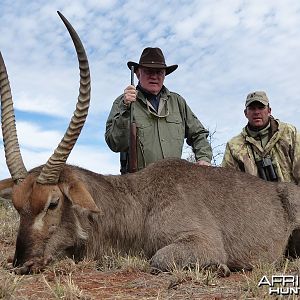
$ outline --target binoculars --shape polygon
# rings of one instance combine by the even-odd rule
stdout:
[[[277,181],[278,179],[275,169],[270,158],[268,157],[264,158],[260,159],[262,160],[256,161],[256,163],[257,167],[259,176],[261,178],[268,181]]]

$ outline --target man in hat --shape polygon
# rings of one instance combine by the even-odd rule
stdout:
[[[300,184],[300,137],[296,128],[292,125],[285,123],[273,118],[271,114],[271,108],[269,104],[269,100],[265,92],[261,91],[257,91],[249,94],[246,99],[244,114],[248,120],[248,124],[243,128],[242,132],[227,143],[225,152],[222,163],[222,167],[228,167],[248,173],[268,181],[291,182],[296,184]],[[288,245],[287,254],[295,257],[300,255],[300,231],[298,230],[293,233]]]
[[[138,63],[130,61],[127,64],[128,68],[134,67],[134,71],[139,81],[137,87],[130,85],[126,87],[123,94],[117,98],[114,102],[106,124],[105,140],[112,151],[117,152],[126,152],[129,148],[129,133],[130,111],[133,115],[131,117],[136,124],[137,130],[137,166],[138,170],[155,161],[170,157],[181,157],[185,137],[187,142],[191,146],[195,155],[196,162],[200,165],[210,165],[212,154],[212,150],[207,138],[209,133],[204,127],[189,107],[183,97],[175,93],[170,91],[163,85],[165,76],[171,73],[177,69],[178,65],[167,66],[165,62],[164,56],[160,48],[151,48],[149,47],[144,49]]]
[[[256,91],[247,95],[244,113],[249,122],[239,135],[233,138],[227,143],[222,163],[222,167],[230,167],[262,178],[269,181],[277,181],[292,182],[296,184],[300,183],[300,139],[296,128],[292,125],[281,122],[273,118],[271,114],[271,108],[269,104],[269,100],[265,92],[261,91]]]

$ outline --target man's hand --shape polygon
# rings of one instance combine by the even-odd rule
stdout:
[[[133,102],[135,102],[136,101],[137,91],[135,87],[136,86],[130,85],[124,90],[124,100],[123,100],[125,105],[128,106]]]
[[[210,163],[203,160],[200,160],[196,161],[197,166],[198,165],[205,166],[211,166],[211,164]]]

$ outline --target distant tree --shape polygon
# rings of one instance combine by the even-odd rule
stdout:
[[[217,132],[215,128],[213,131],[209,131],[209,133],[208,140],[212,148],[213,153],[211,162],[213,166],[220,166],[221,162],[221,158],[222,158],[224,153],[224,149],[225,143],[219,144],[216,145],[217,138],[215,137]],[[195,162],[195,157],[191,147],[190,146],[186,146],[186,147],[188,150],[187,156],[186,159],[191,162]]]

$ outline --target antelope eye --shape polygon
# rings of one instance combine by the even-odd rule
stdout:
[[[58,206],[58,199],[57,201],[53,202],[50,203],[48,207],[48,209],[53,210]]]

